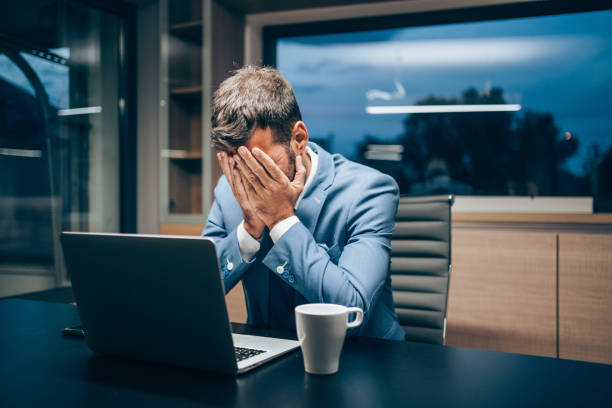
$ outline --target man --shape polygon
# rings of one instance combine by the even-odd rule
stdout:
[[[398,323],[394,310],[389,272],[390,244],[398,202],[398,187],[392,178],[377,171],[350,161],[337,154],[331,155],[316,144],[308,142],[308,134],[292,89],[287,80],[276,69],[247,66],[237,71],[222,83],[214,95],[212,119],[212,142],[219,151],[218,159],[224,174],[215,189],[215,199],[202,235],[215,239],[226,292],[242,279],[245,294],[249,324],[295,330],[294,306],[305,303],[331,303],[361,307],[364,311],[364,323],[348,334],[393,339],[404,339],[404,333]]]

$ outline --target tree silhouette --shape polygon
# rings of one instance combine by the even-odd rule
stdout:
[[[435,184],[438,193],[445,188],[450,192],[466,192],[466,184],[473,195],[553,195],[561,189],[576,194],[584,190],[584,183],[567,183],[576,178],[563,169],[564,162],[578,150],[578,138],[572,135],[561,136],[552,114],[527,110],[521,114],[510,112],[475,112],[411,114],[404,121],[404,132],[398,136],[397,142],[405,147],[399,168],[390,169],[390,163],[372,162],[367,163],[388,173],[401,174],[396,179],[403,193],[415,192],[415,186],[433,175],[438,176],[446,170],[445,187],[439,183],[429,183],[428,188]],[[469,88],[459,98],[446,98],[430,96],[416,103],[421,105],[482,104],[506,104],[502,88],[493,88],[488,91],[479,93],[475,88]],[[368,144],[378,143],[376,137],[369,135],[360,150],[363,161],[367,161],[364,154]],[[419,184],[418,193],[426,193]]]
[[[612,212],[612,184],[609,179],[612,174],[612,146],[604,154],[600,153],[601,149],[598,144],[592,144],[589,147],[583,166],[586,176],[586,183],[590,186],[590,190],[594,198],[594,211],[599,212]]]
[[[559,128],[555,125],[553,115],[549,113],[540,113],[528,110],[522,116],[518,116],[516,126],[516,135],[519,145],[519,149],[514,160],[518,164],[512,179],[519,180],[521,188],[518,194],[541,195],[554,195],[559,189],[559,180],[565,172],[560,166],[578,150],[578,137],[559,138]],[[537,186],[536,191],[530,191],[529,186]]]
[[[406,147],[404,160],[413,163],[421,178],[425,177],[428,162],[433,156],[444,160],[452,177],[472,186],[474,194],[501,194],[505,191],[511,155],[509,149],[512,141],[513,131],[512,126],[513,114],[508,112],[490,112],[485,114],[481,113],[439,113],[410,115],[404,120],[405,131],[398,141]],[[482,104],[501,104],[505,103],[501,89],[495,88],[485,94],[479,94],[475,89],[471,88],[464,92],[460,98],[456,99],[437,98],[432,96],[418,102],[419,105]]]

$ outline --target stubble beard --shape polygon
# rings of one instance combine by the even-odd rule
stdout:
[[[292,182],[294,179],[296,174],[295,155],[295,154],[291,148],[290,147],[286,150],[288,150],[288,156],[289,154],[288,161],[288,166],[289,164],[288,172],[290,176],[289,178]]]

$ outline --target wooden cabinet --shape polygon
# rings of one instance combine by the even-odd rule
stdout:
[[[612,364],[612,235],[559,234],[559,357],[563,358]]]
[[[450,281],[446,344],[469,347],[605,363],[612,364],[612,236],[603,234],[551,233],[492,231],[468,231],[453,231],[452,254],[452,269]]]
[[[452,265],[448,303],[446,344],[466,347],[556,357],[556,235],[551,233],[454,231],[452,237]]]

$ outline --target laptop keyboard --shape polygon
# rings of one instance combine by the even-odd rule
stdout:
[[[252,349],[248,348],[238,347],[234,347],[235,349],[235,354],[237,363],[238,362],[243,360],[254,356],[265,352],[265,350]]]

